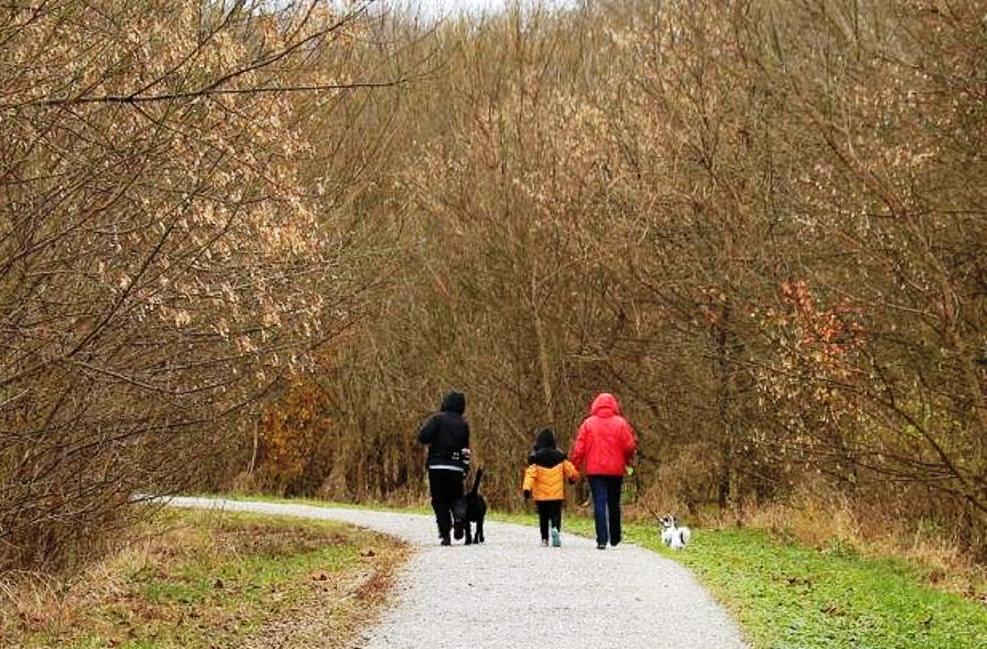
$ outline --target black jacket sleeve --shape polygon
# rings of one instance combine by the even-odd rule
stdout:
[[[418,434],[417,439],[419,443],[424,445],[431,444],[434,440],[438,427],[438,418],[433,415],[426,420],[422,426]]]

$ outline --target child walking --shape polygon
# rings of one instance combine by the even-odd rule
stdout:
[[[533,452],[529,455],[522,488],[525,500],[534,499],[539,517],[540,532],[543,546],[548,546],[550,537],[552,546],[557,547],[561,545],[560,532],[565,479],[569,480],[572,485],[579,476],[578,471],[563,452],[558,450],[553,432],[546,428],[538,433]]]

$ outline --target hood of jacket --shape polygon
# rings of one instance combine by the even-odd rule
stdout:
[[[600,393],[593,401],[590,410],[591,415],[605,418],[621,414],[619,403],[616,398],[611,393]]]
[[[528,463],[533,464],[547,468],[551,468],[561,463],[567,459],[566,454],[557,449],[557,444],[553,433],[551,429],[545,428],[538,433],[535,443],[534,450],[529,456]]]
[[[567,460],[567,455],[563,452],[555,448],[540,448],[529,454],[528,463],[547,468],[552,468],[562,463]]]
[[[443,398],[441,403],[440,410],[444,412],[449,412],[461,415],[465,414],[466,403],[466,399],[463,393],[456,391],[449,391]]]
[[[538,433],[534,446],[535,451],[542,449],[557,449],[557,444],[554,435],[551,429],[545,428]]]

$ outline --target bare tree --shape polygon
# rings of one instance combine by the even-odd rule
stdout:
[[[356,37],[369,28],[363,3],[341,14],[322,2],[292,3],[281,8],[250,2],[18,2],[0,9],[0,125],[5,143],[0,155],[0,567],[72,561],[136,495],[169,492],[217,470],[233,450],[231,420],[267,394],[278,379],[314,365],[317,350],[352,322],[375,275],[361,259],[364,241],[348,232],[352,219],[342,180],[318,192],[310,163],[317,162],[301,118],[340,108],[356,90],[399,85],[404,79],[388,70],[367,68],[352,53]]]

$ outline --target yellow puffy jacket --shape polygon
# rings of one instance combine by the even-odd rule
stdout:
[[[564,500],[564,480],[576,480],[580,476],[574,465],[566,458],[565,454],[553,449],[541,449],[529,457],[530,463],[525,472],[522,490],[531,492],[534,501]]]

